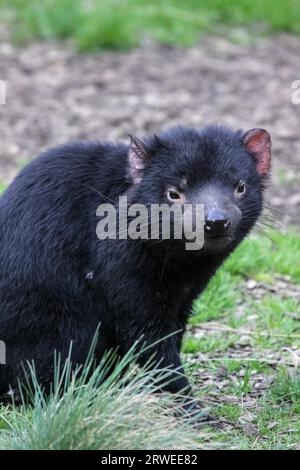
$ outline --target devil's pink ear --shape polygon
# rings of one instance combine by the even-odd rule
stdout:
[[[268,173],[270,169],[271,163],[271,139],[269,134],[266,130],[258,128],[254,128],[246,132],[243,136],[243,142],[244,146],[253,156],[256,162],[257,171],[260,176],[265,177]]]
[[[139,139],[133,135],[129,134],[130,139],[130,143],[128,153],[129,174],[134,184],[138,183],[142,180],[143,172],[145,167],[149,161],[149,157],[144,147],[144,143]]]

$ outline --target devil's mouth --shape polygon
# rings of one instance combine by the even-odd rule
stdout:
[[[209,241],[222,240],[232,240],[232,237],[228,235],[217,235],[213,236],[205,237],[205,241]]]
[[[222,250],[222,248],[227,248],[229,244],[233,241],[233,237],[228,235],[215,235],[217,236],[213,236],[205,237],[204,244],[204,249],[207,248]]]

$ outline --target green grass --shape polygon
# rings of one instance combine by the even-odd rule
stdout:
[[[31,399],[31,405],[22,404],[22,407],[0,408],[0,449],[25,450],[47,449],[52,450],[75,450],[182,449],[197,449],[202,447],[202,443],[207,434],[196,432],[188,418],[180,419],[175,417],[175,412],[179,407],[174,398],[169,395],[157,395],[158,381],[166,382],[170,380],[168,371],[163,371],[157,376],[148,368],[141,370],[134,364],[134,353],[132,349],[122,360],[111,375],[101,382],[113,357],[109,354],[94,371],[92,357],[83,368],[84,374],[79,368],[72,372],[72,366],[69,359],[65,362],[62,372],[58,365],[60,361],[56,361],[54,387],[50,396],[46,396],[39,385],[32,367],[30,376],[33,383],[28,395]]]
[[[247,405],[243,406],[242,399],[240,404],[225,404],[219,407],[216,412],[221,418],[225,418],[235,425],[233,430],[230,442],[224,448],[246,449],[261,449],[284,450],[297,448],[300,436],[300,421],[299,417],[300,409],[300,396],[299,392],[300,382],[300,377],[294,378],[289,375],[285,369],[282,369],[277,372],[274,383],[264,395],[264,396],[257,400],[256,409],[247,410]],[[254,433],[249,435],[245,426],[248,419],[254,427]]]
[[[275,245],[266,237],[251,237],[244,242],[225,264],[202,297],[195,302],[194,315],[191,319],[190,328],[183,343],[183,357],[189,363],[188,372],[200,397],[204,402],[212,398],[216,414],[230,423],[229,440],[223,448],[246,449],[286,449],[295,448],[300,441],[300,376],[299,372],[300,354],[300,235],[298,230],[290,229],[286,234],[270,232]],[[252,289],[246,287],[249,279],[257,281],[257,286]],[[214,438],[224,440],[224,434],[215,432]],[[257,386],[265,379],[267,385],[260,390]],[[260,295],[256,297],[257,290],[260,289]],[[247,420],[250,415],[250,425]]]
[[[34,39],[73,39],[79,50],[94,50],[103,48],[124,49],[137,45],[146,37],[168,44],[190,45],[198,39],[201,33],[209,31],[219,31],[220,25],[237,26],[245,26],[255,23],[261,23],[267,31],[286,31],[300,34],[300,7],[299,0],[233,0],[229,2],[225,0],[187,0],[183,2],[179,0],[80,0],[76,2],[68,0],[1,0],[0,5],[3,11],[2,17],[12,23],[12,29],[16,40],[22,42]]]
[[[0,181],[0,195],[1,193],[2,192],[6,189],[7,185],[6,183]]]

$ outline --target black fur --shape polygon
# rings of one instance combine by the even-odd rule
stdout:
[[[179,353],[181,342],[193,301],[203,290],[220,265],[247,234],[261,213],[263,200],[264,178],[257,173],[255,158],[243,147],[242,133],[218,127],[209,127],[199,131],[181,127],[147,139],[144,144],[149,160],[140,183],[133,186],[128,170],[128,146],[97,143],[75,143],[58,147],[44,153],[22,170],[0,199],[0,338],[6,343],[7,364],[0,367],[0,393],[4,394],[10,385],[15,388],[17,378],[21,373],[21,363],[34,358],[40,381],[47,386],[51,380],[54,348],[60,351],[64,357],[68,353],[70,341],[73,340],[73,362],[83,363],[98,323],[101,322],[100,336],[97,352],[99,359],[107,348],[117,348],[121,356],[143,335],[145,341],[149,344],[175,331],[181,331],[156,345],[156,356],[162,366],[181,368]],[[237,204],[242,214],[231,243],[222,250],[193,252],[183,251],[177,240],[154,243],[129,240],[98,240],[96,236],[96,208],[101,202],[117,202],[120,195],[127,194],[132,202],[151,203],[166,202],[165,187],[179,185],[183,177],[187,180],[187,193],[193,194],[209,185],[216,185],[234,197],[234,190],[240,179],[247,182],[247,194]],[[189,387],[186,377],[181,374],[167,388],[173,393]],[[140,356],[142,365],[147,359],[147,353]]]

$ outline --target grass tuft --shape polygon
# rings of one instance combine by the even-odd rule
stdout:
[[[26,404],[25,398],[21,407],[3,408],[0,412],[0,449],[26,450],[47,449],[53,450],[70,449],[102,450],[153,449],[196,449],[201,447],[201,434],[195,431],[188,419],[176,418],[175,411],[179,409],[175,398],[165,394],[158,394],[158,381],[169,381],[169,371],[163,371],[157,376],[148,368],[141,370],[135,364],[135,351],[131,350],[118,364],[110,376],[103,380],[113,358],[109,353],[94,370],[91,356],[83,369],[78,368],[73,371],[69,357],[61,369],[59,359],[55,363],[54,383],[52,391],[49,396],[45,395],[38,382],[34,368],[30,367],[30,379],[33,385],[28,391],[31,401],[31,405]]]

